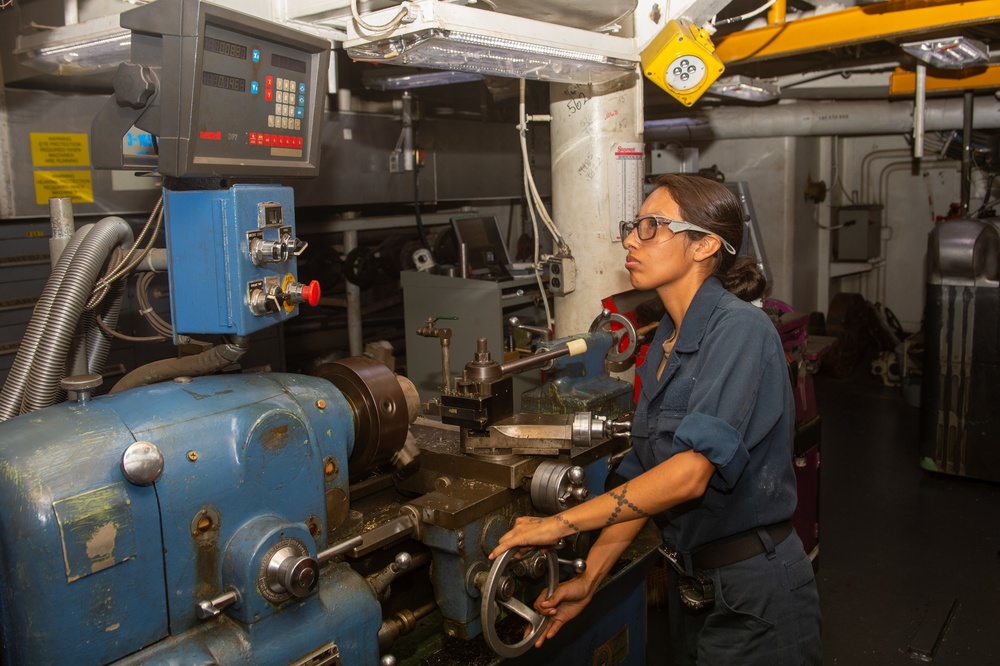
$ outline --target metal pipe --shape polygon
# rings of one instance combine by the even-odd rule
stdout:
[[[628,219],[635,215],[642,201],[643,162],[616,155],[630,152],[630,147],[641,155],[643,141],[642,80],[630,75],[604,87],[587,87],[571,84],[552,84],[549,89],[549,110],[551,117],[552,216],[567,246],[571,248],[577,269],[576,290],[554,298],[555,335],[560,337],[587,330],[593,319],[594,306],[609,294],[630,289],[627,272],[620,269],[624,254],[609,220]],[[594,211],[606,211],[598,216]]]
[[[913,157],[918,159],[923,157],[926,92],[926,65],[918,62],[916,70],[915,101],[913,120]]]
[[[67,197],[53,198],[49,200],[51,232],[49,243],[51,267],[54,269],[61,255],[74,233],[75,224],[72,203],[72,199]]]
[[[542,366],[551,361],[566,355],[575,356],[584,353],[587,349],[587,341],[582,338],[577,338],[567,342],[564,346],[559,348],[540,352],[502,364],[499,368],[503,375],[507,375]]]
[[[768,25],[780,25],[785,23],[786,19],[786,0],[776,0],[776,1],[768,12],[767,17]]]
[[[459,277],[464,279],[469,277],[468,270],[468,246],[464,243],[459,243]]]
[[[645,141],[684,141],[735,138],[756,138],[795,136],[849,136],[908,133],[912,129],[913,103],[904,101],[798,102],[791,104],[783,104],[757,108],[731,107],[686,111],[683,116],[645,122]],[[958,99],[931,99],[925,104],[925,132],[958,129],[963,123],[963,102]],[[974,99],[976,129],[1000,129],[1000,101],[992,96],[981,96]]]
[[[349,352],[351,356],[361,356],[363,349],[363,339],[361,315],[360,287],[347,280],[345,289],[347,308]],[[353,230],[344,231],[343,241],[345,256],[358,246],[357,231]]]
[[[414,131],[413,126],[412,103],[413,98],[411,91],[404,91],[402,95],[402,110],[403,144],[402,148],[403,165],[405,172],[411,172],[414,168]]]
[[[861,167],[861,202],[870,202],[870,184],[871,176],[870,171],[872,163],[877,159],[904,158],[911,156],[911,151],[907,149],[887,149],[872,151],[864,156]]]
[[[136,271],[151,272],[166,272],[168,269],[167,250],[163,248],[157,248],[150,251],[147,255],[135,268]]]
[[[963,97],[963,140],[961,186],[961,205],[964,216],[968,217],[970,213],[969,206],[970,202],[972,155],[972,135],[974,115],[973,95],[971,91],[966,91]]]

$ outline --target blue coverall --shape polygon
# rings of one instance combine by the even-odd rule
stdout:
[[[695,615],[682,606],[677,595],[677,577],[672,575],[669,612],[674,665],[764,664],[774,666],[821,663],[819,601],[811,563],[794,531],[776,547],[763,528],[791,519],[797,502],[792,449],[795,409],[785,355],[777,331],[764,311],[726,291],[716,277],[709,277],[692,300],[660,380],[655,373],[663,357],[662,343],[674,333],[674,322],[664,315],[643,365],[636,372],[643,384],[632,426],[633,447],[617,471],[628,480],[685,450],[695,450],[717,467],[703,496],[653,517],[662,529],[664,542],[681,554],[690,573],[692,552],[751,532],[758,534],[766,551],[745,561],[702,572],[713,579],[716,599],[713,609]]]

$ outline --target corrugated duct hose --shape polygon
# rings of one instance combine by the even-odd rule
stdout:
[[[20,412],[26,382],[34,360],[39,341],[44,333],[50,312],[55,301],[60,287],[79,247],[94,225],[89,224],[80,228],[74,233],[51,274],[34,309],[33,314],[19,347],[13,364],[0,394],[0,422],[17,416]]]
[[[200,376],[216,372],[237,361],[245,354],[248,348],[248,339],[234,336],[229,343],[220,344],[199,354],[181,358],[160,360],[141,367],[127,374],[111,389],[111,393],[184,376]]]
[[[127,247],[133,243],[133,233],[128,223],[119,217],[109,217],[103,219],[94,226],[79,245],[59,286],[46,320],[28,376],[20,413],[27,413],[55,404],[65,398],[60,383],[65,371],[67,356],[80,320],[98,277],[111,252],[118,246]]]

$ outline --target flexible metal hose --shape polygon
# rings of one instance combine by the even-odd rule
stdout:
[[[133,233],[128,223],[120,217],[107,217],[97,223],[80,244],[60,285],[47,318],[28,377],[21,408],[21,413],[28,413],[54,404],[62,399],[64,393],[59,385],[64,375],[66,359],[74,335],[85,305],[103,266],[112,250],[119,245],[126,247],[132,243]]]
[[[186,357],[156,361],[136,369],[126,375],[111,389],[111,393],[185,376],[189,377],[206,375],[216,372],[237,361],[245,354],[248,348],[248,339],[236,337],[231,343],[223,343],[201,353]]]
[[[103,374],[104,368],[113,338],[103,332],[97,323],[94,313],[88,313],[85,321],[88,373]],[[124,295],[125,282],[116,280],[109,288],[109,294],[100,305],[97,313],[109,328],[114,331],[117,327]]]
[[[57,293],[77,250],[94,225],[88,223],[75,232],[60,257],[48,280],[36,305],[21,343],[0,395],[0,421],[4,421],[19,415],[26,382],[35,357],[36,350]]]

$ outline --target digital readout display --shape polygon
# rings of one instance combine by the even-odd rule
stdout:
[[[207,71],[203,71],[202,80],[203,85],[239,92],[246,92],[246,80],[244,79]]]
[[[237,44],[221,40],[206,36],[204,39],[204,48],[206,51],[224,55],[242,60],[247,59],[247,47]]]
[[[307,69],[306,62],[277,54],[272,54],[271,61],[272,66],[299,73],[306,73]]]

